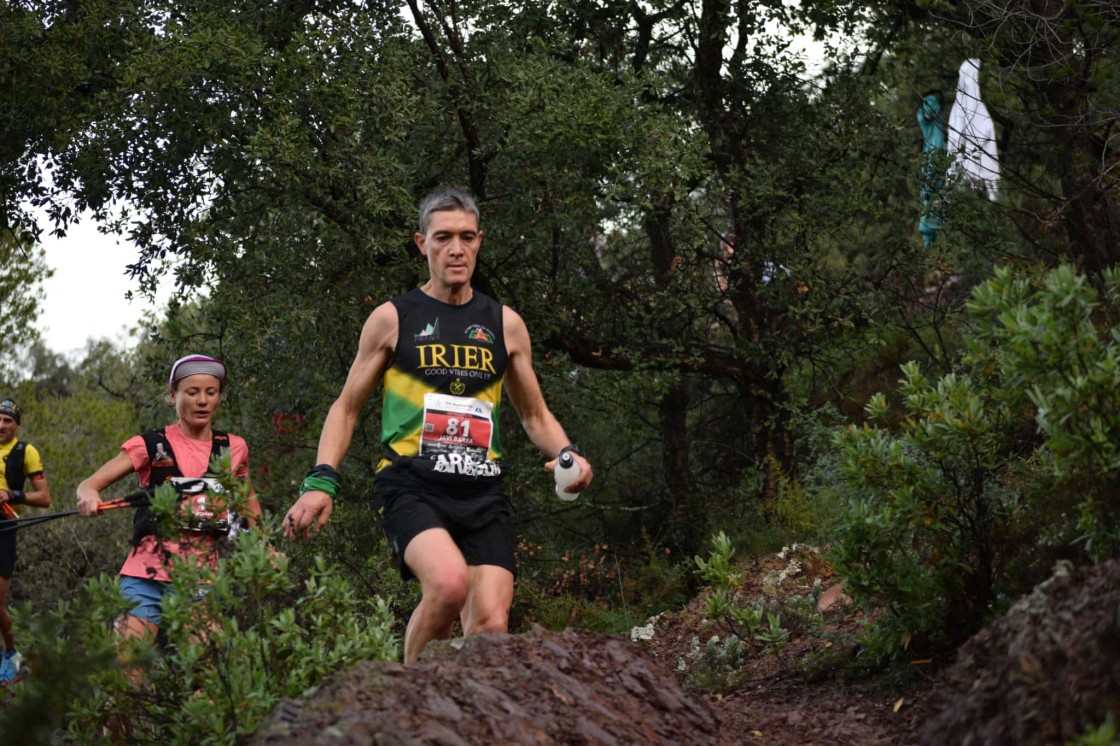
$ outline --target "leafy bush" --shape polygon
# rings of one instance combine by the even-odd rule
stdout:
[[[1016,495],[1002,486],[997,475],[1009,456],[1009,411],[966,377],[949,374],[934,386],[911,364],[907,364],[901,390],[906,414],[897,436],[876,425],[845,429],[837,439],[851,481],[867,491],[869,497],[854,502],[841,524],[832,558],[844,579],[846,591],[859,603],[887,606],[879,627],[904,647],[917,629],[937,640],[973,630],[992,602],[998,561],[993,526],[1005,522],[1016,505]],[[879,393],[866,407],[873,423],[888,417],[887,399]]]
[[[109,623],[126,608],[112,580],[103,577],[88,584],[77,598],[63,600],[49,613],[33,615],[25,607],[19,615],[32,672],[3,713],[0,729],[25,742],[43,742],[51,731],[64,730],[66,740],[81,743],[100,742],[106,731],[127,722],[133,742],[169,744],[234,743],[253,731],[281,698],[297,696],[332,672],[361,660],[393,659],[398,655],[388,606],[384,600],[363,601],[321,561],[301,585],[290,576],[288,560],[271,547],[264,530],[239,535],[215,571],[178,564],[174,574],[175,591],[164,602],[161,635],[167,639],[157,648],[146,640],[119,640]]]
[[[868,639],[879,652],[896,654],[917,642],[926,648],[955,643],[977,629],[1011,597],[1039,580],[1048,568],[1039,561],[1087,552],[1096,560],[1113,555],[1118,547],[1117,482],[1120,465],[1120,336],[1114,331],[1102,332],[1095,320],[1108,317],[1095,289],[1069,267],[1060,267],[1040,277],[1020,277],[1005,268],[974,292],[968,310],[976,322],[959,369],[932,382],[913,363],[905,364],[898,394],[903,408],[900,416],[883,393],[873,396],[866,408],[870,423],[846,428],[835,437],[850,487],[856,491],[837,528],[832,558],[851,598],[878,617]],[[1117,299],[1118,274],[1108,272],[1100,279],[1110,301]]]
[[[706,616],[742,644],[746,649],[769,653],[779,652],[791,638],[791,628],[811,634],[820,628],[823,620],[816,607],[822,591],[819,581],[815,582],[810,596],[793,595],[786,599],[768,598],[746,599],[740,591],[742,584],[742,570],[733,563],[734,547],[725,533],[721,532],[712,539],[712,549],[708,560],[698,556],[694,558],[697,575],[710,586],[707,599]],[[788,569],[763,579],[763,590],[771,595],[787,574],[795,574],[800,568],[798,560],[791,557]],[[778,555],[784,559],[789,548]]]
[[[969,309],[979,322],[968,360],[976,368],[997,369],[1006,398],[1018,407],[1033,406],[1038,431],[1044,438],[1054,478],[1080,497],[1077,508],[1080,542],[1095,562],[1120,553],[1120,451],[1120,331],[1116,327],[1120,297],[1120,269],[1112,267],[1095,280],[1100,290],[1066,264],[1040,278],[1018,277],[1006,269],[998,271],[993,280],[976,289]]]
[[[742,665],[747,658],[749,651],[742,641],[736,635],[732,634],[722,638],[715,636],[710,638],[702,645],[699,637],[693,637],[686,658],[680,662],[689,668],[689,680],[693,686],[707,691],[718,692],[729,691],[735,687],[735,673]]]

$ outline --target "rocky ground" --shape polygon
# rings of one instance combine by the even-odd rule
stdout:
[[[721,731],[720,724],[704,701],[683,691],[670,673],[638,654],[634,645],[626,640],[572,630],[552,632],[539,627],[519,635],[481,635],[449,644],[429,645],[419,662],[411,664],[364,663],[338,674],[311,696],[282,703],[259,729],[252,740],[253,746],[332,744],[439,744],[449,746],[493,744],[724,744],[737,743]]]
[[[763,651],[759,645],[747,646],[737,666],[718,654],[726,648],[728,629],[705,618],[706,596],[697,597],[686,609],[654,618],[649,627],[632,632],[644,653],[675,673],[683,687],[706,700],[720,722],[721,731],[736,742],[774,745],[916,744],[928,716],[924,701],[935,680],[928,661],[915,662],[910,676],[879,676],[862,658],[856,638],[864,619],[845,596],[829,564],[812,548],[798,547],[751,562],[744,567],[738,599],[745,604],[760,601],[777,607],[788,603],[792,597],[812,598],[818,588],[814,605],[824,620],[821,628],[793,632],[780,651]]]
[[[744,569],[740,598],[788,602],[795,595],[820,606],[824,625],[793,635],[778,652],[749,648],[732,660],[717,655],[727,631],[705,619],[705,598],[698,598],[686,609],[660,615],[622,639],[569,630],[559,633],[538,629],[524,635],[486,636],[428,649],[420,662],[411,666],[372,664],[343,673],[306,700],[286,702],[258,732],[254,744],[383,743],[516,744],[916,744],[928,716],[922,702],[935,679],[919,673],[904,684],[869,683],[853,640],[862,620],[838,588],[829,566],[813,549],[801,548],[752,563]]]
[[[752,562],[744,571],[742,597],[781,600],[811,592],[815,581],[825,590],[818,601],[825,627],[810,635],[793,636],[780,653],[750,655],[705,698],[720,723],[720,733],[738,743],[793,744],[922,744],[926,746],[998,746],[1120,744],[1110,720],[1120,713],[1120,560],[1093,567],[1058,566],[1053,576],[961,647],[953,664],[934,672],[932,661],[913,660],[907,676],[877,674],[860,661],[861,651],[854,641],[863,619],[843,595],[828,565],[814,551],[803,548]],[[699,695],[698,683],[712,687],[707,641],[721,630],[704,618],[705,599],[699,597],[685,610],[653,620],[652,629],[636,631],[646,654],[675,672],[685,689]]]
[[[791,633],[782,645],[728,645],[728,630],[706,618],[707,598],[696,598],[687,608],[660,615],[627,636],[608,636],[573,630],[553,632],[539,628],[520,635],[488,635],[431,646],[418,664],[364,663],[333,676],[314,693],[280,705],[250,741],[259,746],[275,744],[711,744],[832,745],[921,744],[925,746],[1115,744],[1114,731],[1102,726],[1120,703],[1120,562],[1085,568],[1065,567],[960,649],[956,664],[935,673],[930,661],[913,661],[904,676],[873,670],[854,640],[864,618],[846,599],[827,562],[812,549],[800,547],[745,565],[738,600],[803,609],[808,597],[815,625],[797,624],[797,613],[782,620]],[[1096,729],[1096,738],[1079,742],[1087,727]]]

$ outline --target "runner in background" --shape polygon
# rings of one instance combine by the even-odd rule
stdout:
[[[52,503],[39,451],[32,445],[19,440],[17,434],[21,424],[21,409],[12,399],[5,399],[0,402],[0,528],[6,520],[16,520],[18,513],[14,506],[27,505],[46,509]],[[4,647],[0,664],[0,683],[9,682],[18,674],[21,657],[16,651],[12,620],[7,607],[7,599],[16,561],[16,539],[18,530],[0,531],[0,635]]]
[[[158,486],[166,482],[196,482],[199,478],[220,476],[210,471],[211,460],[230,452],[233,477],[248,480],[249,456],[247,444],[242,437],[211,428],[226,387],[227,366],[219,360],[201,355],[188,355],[173,363],[169,379],[169,399],[176,412],[177,422],[133,437],[122,445],[119,452],[77,487],[78,509],[83,516],[97,516],[103,490],[130,474],[137,473],[142,488]],[[135,514],[131,551],[120,572],[120,589],[125,598],[135,605],[131,612],[117,621],[117,629],[124,637],[155,636],[160,627],[162,598],[173,588],[169,574],[172,557],[190,557],[200,563],[216,564],[220,525],[230,526],[232,520],[225,505],[208,504],[208,491],[195,489],[183,498],[182,508],[191,525],[184,525],[176,536],[158,536],[154,513],[147,507],[140,507]],[[252,489],[242,517],[254,523],[260,515],[260,506]]]

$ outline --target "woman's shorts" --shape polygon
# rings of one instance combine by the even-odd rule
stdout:
[[[126,600],[132,603],[135,607],[127,614],[150,622],[158,627],[161,622],[161,605],[163,598],[173,589],[173,583],[132,576],[121,575],[119,585],[120,591]],[[191,600],[196,601],[201,600],[209,590],[209,586],[203,586]]]

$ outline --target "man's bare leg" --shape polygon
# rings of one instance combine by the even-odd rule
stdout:
[[[440,528],[433,528],[422,532],[410,541],[404,552],[403,559],[421,584],[422,596],[407,625],[404,643],[404,663],[415,661],[431,639],[450,639],[456,619],[468,599],[469,573],[464,558],[448,532]]]
[[[12,632],[13,622],[7,607],[7,600],[10,584],[10,578],[0,578],[0,638],[2,638],[3,646],[5,650],[14,650],[14,638]]]
[[[480,565],[468,567],[468,581],[469,591],[467,601],[462,611],[461,620],[465,636],[486,632],[496,632],[503,633],[508,631],[508,619],[514,593],[514,575],[507,569],[492,565]]]

